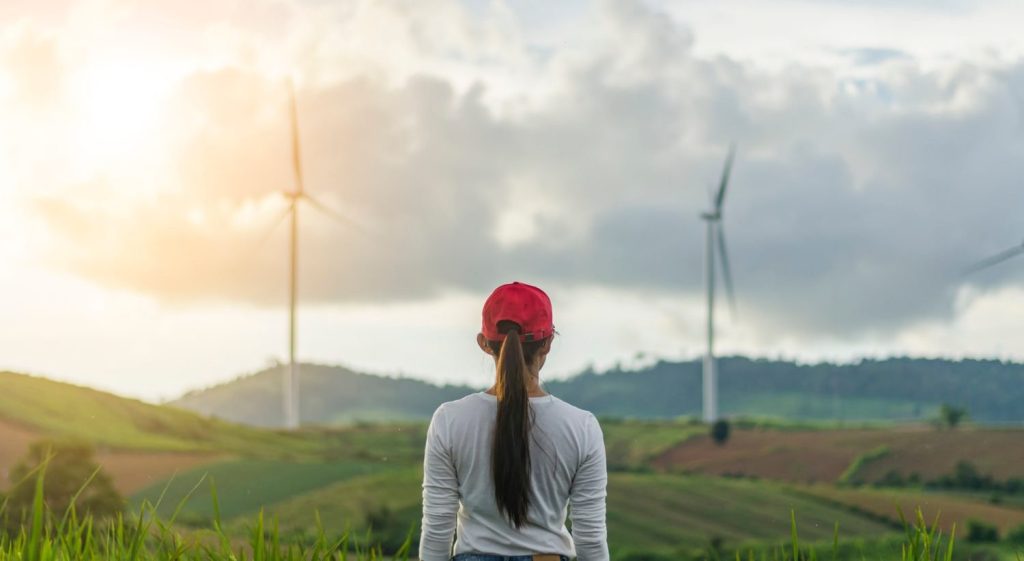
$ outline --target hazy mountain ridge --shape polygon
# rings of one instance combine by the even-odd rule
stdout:
[[[459,398],[475,390],[465,386],[441,386],[414,379],[389,377],[360,373],[344,367],[303,363],[300,367],[300,406],[303,424],[334,424],[358,421],[413,420],[428,419],[440,403]],[[169,404],[193,411],[255,426],[278,427],[283,425],[281,402],[281,374],[287,365],[280,365],[209,388],[190,392]]]
[[[721,407],[724,415],[770,416],[796,419],[907,420],[930,418],[942,402],[966,406],[974,419],[984,422],[1024,422],[1024,364],[985,360],[957,360],[906,358],[862,361],[850,364],[824,363],[805,365],[782,361],[727,357],[719,360]],[[476,390],[467,386],[439,386],[415,379],[386,377],[359,373],[343,367],[303,364],[301,378],[302,422],[324,424],[364,421],[428,419],[439,403],[459,398]],[[613,370],[602,372],[587,371],[566,380],[546,382],[545,387],[560,398],[604,416],[660,418],[699,414],[701,403],[701,362],[660,362],[636,371]],[[171,404],[180,407],[242,423],[263,426],[280,426],[282,420],[280,403],[281,365],[207,389],[191,392]]]

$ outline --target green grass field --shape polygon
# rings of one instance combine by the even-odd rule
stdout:
[[[220,498],[221,515],[226,518],[253,514],[260,509],[308,492],[321,489],[333,483],[355,477],[395,469],[387,464],[349,461],[335,462],[301,462],[278,460],[246,460],[225,461],[194,469],[178,475],[168,482],[151,485],[133,496],[131,503],[137,509],[145,500],[155,504],[163,492],[165,496],[157,512],[168,517],[198,483],[199,488],[187,502],[182,511],[187,520],[211,520],[214,514],[209,490],[212,481]]]
[[[331,532],[339,533],[347,531],[364,532],[369,525],[369,516],[375,513],[388,512],[388,523],[403,534],[412,526],[419,526],[420,517],[422,470],[418,468],[404,468],[372,473],[341,480],[309,492],[297,495],[266,508],[267,517],[278,518],[282,532],[295,533],[310,533],[316,526],[316,516],[320,517],[323,526]],[[250,513],[230,520],[229,527],[236,529],[242,528],[251,517]],[[375,528],[379,532],[385,528]]]
[[[893,526],[896,501],[911,511],[923,495],[908,490],[898,497],[868,489],[841,489],[825,485],[820,493],[782,482],[795,467],[817,466],[823,473],[814,480],[833,482],[861,451],[884,442],[893,452],[861,469],[866,473],[888,465],[921,465],[920,457],[935,465],[956,461],[964,453],[997,474],[1018,472],[1017,445],[1024,432],[983,429],[936,431],[923,427],[890,426],[840,430],[829,424],[739,420],[729,443],[723,447],[708,442],[706,425],[689,420],[641,421],[602,419],[610,473],[608,513],[610,541],[617,560],[661,554],[666,559],[706,548],[714,540],[725,548],[747,547],[760,551],[789,537],[791,511],[795,511],[804,540],[828,542],[837,521],[845,539],[874,544],[865,551],[890,551],[896,530]],[[166,496],[157,514],[165,518],[200,479],[209,476],[182,510],[176,527],[208,541],[213,518],[209,481],[215,481],[226,534],[233,543],[250,534],[262,508],[267,522],[276,521],[281,537],[308,544],[316,540],[318,520],[332,537],[348,531],[361,535],[371,526],[389,547],[397,547],[420,518],[420,489],[425,423],[357,424],[342,428],[308,427],[293,433],[243,427],[177,410],[113,396],[85,388],[20,375],[0,374],[0,420],[46,435],[84,439],[98,444],[112,463],[111,449],[159,460],[167,451],[218,452],[206,463],[148,485],[132,497],[132,508],[156,499],[166,486]],[[931,503],[961,518],[961,512],[1010,528],[1024,512],[1012,502],[992,510],[971,497],[929,495]],[[701,464],[691,462],[681,472],[733,473],[758,467],[759,481],[660,472],[657,459],[677,450],[692,450]],[[921,503],[929,517],[937,510]]]
[[[35,495],[26,519],[12,532],[0,532],[0,559],[28,561],[57,561],[122,559],[136,561],[346,561],[407,560],[414,551],[415,527],[386,545],[378,536],[367,533],[363,536],[347,531],[340,534],[330,533],[322,526],[309,535],[289,534],[281,529],[277,516],[268,521],[262,511],[245,524],[248,530],[246,540],[233,538],[216,522],[210,531],[180,532],[172,519],[162,518],[147,507],[124,516],[95,522],[88,516],[79,517],[72,508],[65,513],[47,510],[41,477],[35,487]],[[964,553],[955,556],[954,541],[928,525],[920,515],[905,527],[905,533],[851,542],[839,540],[838,525],[831,543],[806,538],[808,534],[791,511],[791,524],[785,539],[729,549],[720,542],[709,548],[688,549],[678,546],[661,552],[651,549],[622,552],[613,550],[612,559],[627,561],[642,559],[650,561],[728,559],[734,554],[736,559],[771,559],[775,561],[803,561],[817,559],[830,549],[832,561],[898,559],[902,561],[949,561],[978,558],[981,553],[988,559],[1011,558],[1007,547],[992,546],[981,550],[961,547]],[[6,503],[0,502],[0,520],[7,520]]]
[[[794,393],[776,392],[772,393],[756,393],[740,399],[727,400],[722,403],[723,414],[730,415],[759,416],[791,419],[823,419],[852,420],[856,423],[863,422],[857,420],[872,419],[882,421],[892,421],[923,420],[935,417],[938,408],[934,406],[922,406],[912,401],[874,398],[859,398],[823,399],[817,396]]]
[[[846,537],[879,537],[895,532],[892,526],[829,503],[795,492],[780,484],[715,478],[639,473],[612,473],[609,484],[608,515],[611,543],[623,551],[703,547],[712,536],[722,538],[725,544],[734,547],[745,543],[786,539],[790,530],[789,512],[795,509],[799,514],[799,522],[807,539],[820,540],[831,538],[836,521]],[[413,467],[366,473],[352,472],[340,473],[334,482],[301,492],[284,482],[266,481],[265,476],[275,473],[273,466],[268,464],[251,481],[264,483],[258,487],[243,485],[226,488],[217,483],[218,493],[229,531],[240,534],[262,504],[268,519],[277,519],[282,532],[289,534],[311,534],[316,527],[317,514],[328,532],[366,531],[371,513],[386,513],[390,530],[403,532],[419,521],[421,470]],[[189,511],[208,515],[212,513],[208,489],[204,488],[190,504]],[[226,463],[219,465],[219,481],[241,466]],[[264,496],[257,500],[247,490],[261,488]],[[286,467],[277,472],[297,474],[294,467]],[[176,488],[175,494],[187,492],[189,485]],[[271,494],[286,498],[273,502]],[[325,479],[330,474],[319,472]]]
[[[191,412],[120,397],[92,389],[14,373],[2,372],[0,376],[0,418],[37,430],[40,434],[81,439],[103,446],[121,449],[164,451],[209,451],[242,453],[254,456],[265,455],[274,457],[291,456],[300,457],[318,453],[322,445],[310,438],[251,428],[199,416]]]
[[[606,444],[607,462],[610,470],[636,470],[648,468],[652,459],[674,446],[694,436],[707,434],[707,427],[703,424],[687,420],[671,421],[654,421],[602,419],[601,424]]]

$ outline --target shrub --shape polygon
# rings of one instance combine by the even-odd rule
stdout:
[[[1007,534],[1006,539],[1007,541],[1016,545],[1024,545],[1024,524],[1022,524],[1013,529]]]
[[[990,543],[998,541],[998,529],[995,525],[982,521],[973,519],[968,521],[967,541],[971,543]]]
[[[854,459],[844,472],[839,476],[838,483],[843,484],[857,484],[862,483],[859,477],[859,472],[868,464],[872,462],[885,457],[890,454],[890,449],[883,445],[862,454]]]
[[[964,420],[968,419],[968,410],[964,407],[958,407],[947,403],[943,403],[940,408],[940,420],[943,426],[951,429],[956,427]]]
[[[883,477],[875,483],[877,486],[890,487],[901,487],[905,486],[907,482],[899,472],[893,469],[888,471]]]
[[[711,427],[711,436],[715,443],[721,446],[727,442],[730,434],[730,426],[727,420],[722,419],[714,422]]]
[[[121,512],[126,504],[114,487],[111,478],[101,469],[94,459],[94,450],[90,444],[73,441],[40,440],[32,444],[28,454],[10,472],[11,487],[7,508],[11,519],[16,520],[31,511],[35,488],[36,474],[43,474],[43,503],[53,512],[66,512],[73,503],[78,514],[87,514],[96,519],[109,518]]]

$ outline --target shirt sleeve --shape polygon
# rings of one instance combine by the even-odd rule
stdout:
[[[605,449],[602,430],[596,418],[591,414],[588,419],[583,459],[573,481],[570,493],[570,519],[572,523],[572,534],[576,549],[578,561],[609,561],[609,553],[607,541],[606,516],[607,476]]]
[[[422,493],[422,518],[419,548],[419,558],[424,561],[448,561],[451,556],[451,551],[456,525],[456,517],[459,505],[458,481],[453,459],[447,444],[447,427],[442,406],[435,411],[427,431],[424,458]]]

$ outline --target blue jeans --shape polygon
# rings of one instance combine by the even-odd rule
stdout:
[[[452,559],[452,561],[532,561],[532,555],[516,556],[505,556],[488,554],[468,553],[456,554]],[[561,561],[569,561],[568,557],[564,555],[559,555]]]

